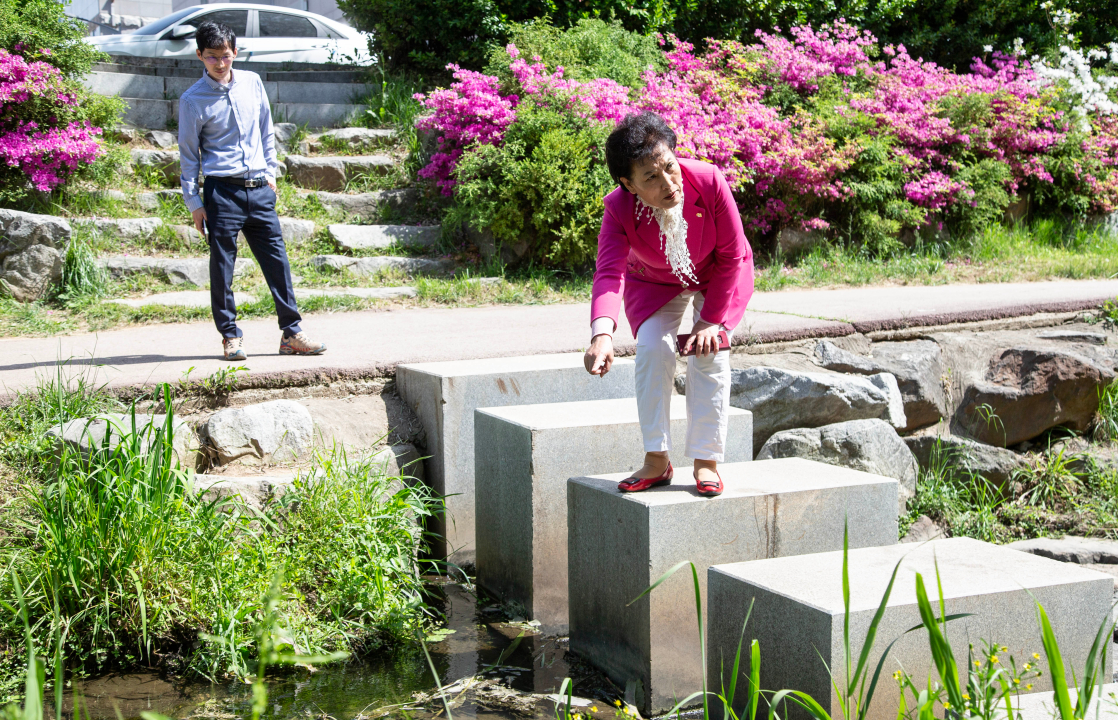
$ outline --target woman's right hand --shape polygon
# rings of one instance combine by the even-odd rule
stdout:
[[[611,336],[607,334],[599,334],[593,338],[590,346],[584,356],[584,365],[588,372],[593,375],[603,376],[609,372],[614,361],[614,350]]]

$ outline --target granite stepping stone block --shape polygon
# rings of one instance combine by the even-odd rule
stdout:
[[[916,598],[915,574],[921,573],[929,597],[936,597],[936,563],[943,586],[946,614],[973,613],[947,623],[947,635],[960,666],[965,666],[969,643],[982,653],[984,640],[1008,648],[1000,656],[1003,664],[1014,658],[1019,668],[1036,653],[1044,654],[1033,598],[1045,607],[1061,649],[1070,682],[1073,669],[1081,677],[1090,647],[1102,621],[1109,616],[1113,579],[1095,571],[967,538],[950,538],[925,543],[856,549],[849,551],[852,652],[859,653],[869,625],[898,560],[901,564],[868,664],[874,669],[885,649],[895,640],[867,715],[868,720],[895,720],[900,692],[891,675],[902,667],[920,683],[935,674],[926,631],[905,632],[921,623]],[[745,632],[745,648],[756,638],[761,650],[760,684],[765,690],[796,689],[810,694],[829,712],[842,714],[824,661],[838,677],[845,677],[843,639],[842,552],[838,551],[714,566],[709,570],[708,641],[708,683],[725,681],[741,636],[745,612],[751,602],[754,608]],[[1048,672],[1031,682],[1036,692],[1052,689]],[[1110,659],[1103,665],[1109,677]]]
[[[673,484],[634,494],[621,494],[615,486],[627,473],[571,478],[568,485],[568,548],[570,649],[609,675],[618,687],[636,686],[636,705],[644,715],[663,712],[702,687],[702,667],[692,575],[688,567],[639,600],[632,602],[678,562],[695,562],[704,603],[707,597],[707,568],[713,565],[829,551],[842,548],[845,521],[849,520],[851,547],[870,547],[897,543],[897,480],[798,458],[787,458],[719,465],[726,491],[718,498],[699,497],[690,468],[677,468]]]
[[[355,225],[333,224],[327,227],[330,237],[341,250],[355,250],[391,247],[395,244],[423,247],[432,247],[441,239],[441,226],[375,225]]]
[[[634,385],[634,362],[627,358],[617,358],[610,373],[601,378],[587,374],[581,353],[557,354],[426,363],[402,364],[397,367],[397,391],[419,418],[426,435],[426,480],[436,492],[446,497],[447,516],[433,528],[444,539],[432,552],[459,562],[473,562],[475,558],[475,410],[479,408],[632,397]]]
[[[545,632],[564,634],[568,627],[567,538],[567,479],[573,475],[609,472],[632,473],[642,465],[644,452],[635,399],[628,398],[477,409],[475,416],[475,448],[485,448],[475,455],[477,582],[495,597],[519,603]],[[750,412],[730,407],[726,462],[743,462],[752,460],[752,416]],[[671,434],[676,441],[670,457],[675,467],[693,464],[683,455],[686,432],[686,397],[674,396],[671,401]]]

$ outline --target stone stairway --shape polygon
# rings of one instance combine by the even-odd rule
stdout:
[[[707,683],[713,688],[727,687],[747,608],[754,607],[742,647],[757,639],[762,650],[762,686],[765,690],[796,689],[812,694],[833,716],[841,710],[821,658],[842,678],[842,550],[849,527],[853,647],[856,654],[895,565],[901,564],[870,661],[871,669],[890,642],[901,636],[883,671],[890,675],[901,666],[919,682],[935,673],[926,633],[904,633],[921,622],[914,605],[917,572],[934,595],[937,572],[942,579],[947,613],[974,613],[951,622],[948,633],[960,664],[966,664],[966,643],[997,642],[1021,665],[1043,649],[1032,598],[1048,607],[1069,670],[1081,671],[1100,623],[1109,616],[1113,580],[1109,575],[969,539],[942,539],[919,545],[897,545],[899,480],[801,458],[754,460],[753,414],[740,409],[731,416],[726,462],[719,465],[726,489],[721,498],[700,498],[682,457],[671,485],[636,494],[619,494],[616,482],[628,476],[641,456],[633,389],[635,365],[621,358],[604,379],[586,374],[579,354],[400,365],[396,388],[423,424],[427,440],[426,480],[446,500],[447,516],[436,529],[446,542],[437,551],[454,563],[475,563],[478,584],[494,597],[517,603],[551,632],[569,632],[570,649],[608,675],[645,716],[662,713],[703,686],[693,582],[687,567],[640,600],[635,599],[671,567],[688,560],[698,569],[707,639]],[[897,714],[896,683],[887,684],[869,708],[867,720],[892,720]],[[674,436],[683,438],[678,399],[672,409]],[[1047,676],[1034,680],[1035,693],[1052,688]],[[748,678],[748,656],[740,671]]]
[[[178,122],[178,97],[200,78],[203,70],[202,62],[195,60],[171,60],[142,58],[150,63],[136,63],[140,59],[114,55],[114,63],[97,63],[93,70],[83,78],[83,84],[92,92],[126,100],[125,122],[142,128],[161,129]],[[263,63],[241,63],[237,66],[260,74],[272,106],[273,116],[277,122],[288,122],[313,128],[329,128],[345,124],[349,119],[364,112],[366,107],[355,102],[368,88],[356,70],[314,70],[312,64],[301,70],[281,70],[281,66]]]

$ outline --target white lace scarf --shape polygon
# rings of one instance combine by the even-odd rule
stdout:
[[[639,222],[647,214],[650,220],[654,220],[659,226],[662,249],[671,268],[671,272],[679,279],[683,285],[700,283],[694,275],[694,266],[691,260],[687,243],[688,225],[683,213],[683,202],[668,210],[649,206],[638,195],[636,216]]]

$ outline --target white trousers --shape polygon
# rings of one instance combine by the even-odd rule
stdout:
[[[685,290],[641,325],[637,333],[635,371],[638,412],[646,452],[670,451],[672,447],[670,432],[670,403],[677,361],[677,337],[682,319],[690,300],[694,298],[693,319],[698,321],[703,302],[703,294]],[[727,434],[731,371],[729,349],[702,357],[692,356],[687,359],[686,387],[687,435],[685,454],[688,458],[723,462]]]

